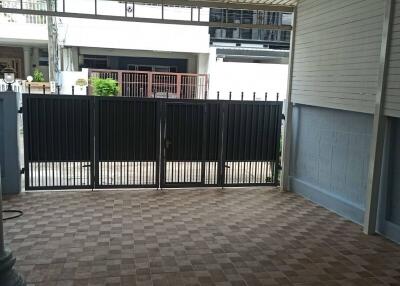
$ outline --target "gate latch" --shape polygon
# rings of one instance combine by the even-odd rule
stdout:
[[[20,173],[21,174],[25,174],[25,168],[21,168]]]

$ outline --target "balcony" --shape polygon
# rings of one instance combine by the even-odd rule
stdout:
[[[46,16],[36,15],[24,15],[14,14],[0,13],[0,23],[1,27],[0,32],[0,45],[26,45],[30,46],[35,45],[42,45],[46,44],[48,39],[47,30],[47,20]],[[24,7],[37,10],[46,10],[46,1],[26,1],[22,2]],[[10,1],[4,0],[0,2],[0,6],[7,8],[20,8],[21,1]]]
[[[43,25],[47,23],[47,17],[42,15],[28,15],[10,14],[4,13],[0,15],[0,23],[4,24],[5,23],[31,24],[36,24]],[[21,2],[24,9],[37,10],[47,10],[47,6],[46,1],[30,1],[2,0],[0,2],[0,6],[4,8],[12,8],[17,9],[21,8]]]
[[[89,69],[89,77],[111,78],[117,81],[120,88],[120,93],[119,95],[127,97],[156,97],[171,98],[194,99],[207,99],[209,83],[208,75],[202,74],[156,72],[133,71],[98,69]]]

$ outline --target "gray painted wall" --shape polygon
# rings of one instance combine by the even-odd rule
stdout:
[[[368,0],[347,0],[343,1],[333,0],[299,0],[297,18],[294,58],[293,65],[292,100],[296,103],[368,113],[373,113],[377,88],[379,61],[383,27],[384,11],[384,1]]]
[[[357,223],[363,223],[368,172],[369,153],[373,116],[366,114],[296,104],[294,108],[293,119],[292,155],[290,173],[290,189],[331,210]]]
[[[16,93],[10,93],[6,92],[4,93],[0,93],[0,154],[1,174],[2,190],[4,194],[16,194],[20,192],[21,188],[19,156],[17,130],[17,100]]]
[[[400,117],[400,1],[394,1],[394,7],[392,31],[391,30],[390,48],[388,56],[388,65],[386,82],[385,95],[385,115],[397,117]]]

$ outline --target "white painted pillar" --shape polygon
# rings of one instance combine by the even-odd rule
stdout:
[[[62,58],[61,60],[62,64],[62,70],[65,71],[79,71],[79,61],[78,48],[76,47],[63,47],[61,52]]]
[[[292,86],[293,70],[295,46],[296,26],[297,22],[297,8],[294,9],[293,16],[292,24],[291,43],[289,66],[288,84],[287,91],[287,101],[285,115],[286,116],[284,124],[283,144],[282,161],[281,191],[289,191],[290,160],[291,154],[292,128],[292,114],[293,110],[292,95]]]
[[[376,232],[377,215],[378,211],[379,191],[381,178],[384,146],[385,129],[384,102],[385,96],[384,92],[386,83],[388,55],[391,36],[391,30],[393,18],[393,12],[394,0],[385,0],[385,10],[382,34],[382,38],[380,56],[380,61],[378,82],[375,105],[374,118],[371,142],[370,153],[369,169],[367,187],[367,195],[364,222],[364,233],[370,235]]]
[[[30,47],[25,47],[23,48],[24,58],[24,74],[22,75],[22,79],[26,79],[28,75],[32,74],[31,73],[32,62],[31,61],[32,48]]]

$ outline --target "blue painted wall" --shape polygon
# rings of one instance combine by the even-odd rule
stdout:
[[[373,119],[372,115],[301,105],[295,105],[293,116],[293,131],[290,176],[290,186],[291,190],[357,223],[363,223],[365,204],[370,142]]]
[[[383,165],[381,186],[380,199],[380,205],[378,225],[377,228],[378,232],[391,239],[399,243],[400,243],[400,119],[396,118],[390,118],[387,133],[385,148],[384,162]]]

